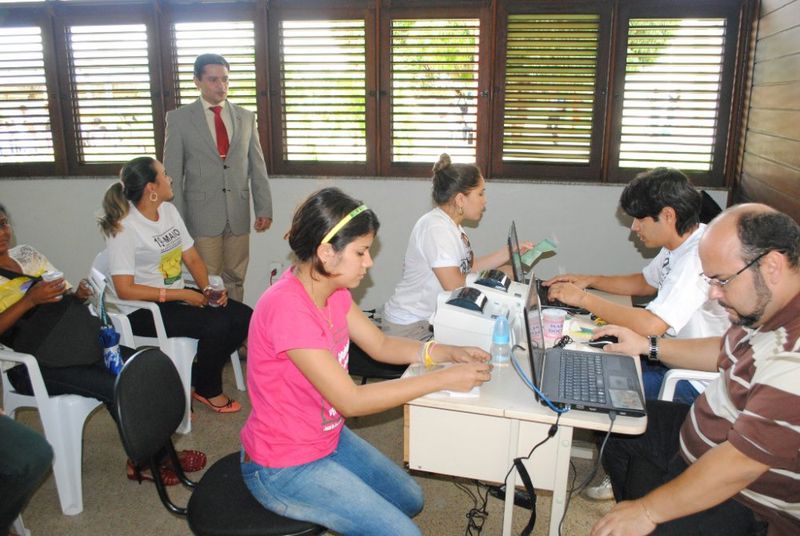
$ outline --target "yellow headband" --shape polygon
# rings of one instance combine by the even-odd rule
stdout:
[[[365,204],[363,204],[353,210],[345,216],[325,235],[320,244],[325,244],[329,242],[342,228],[354,218],[358,215],[369,209]]]

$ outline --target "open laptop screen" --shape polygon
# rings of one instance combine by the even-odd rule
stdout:
[[[524,283],[524,272],[521,257],[517,232],[516,229],[515,222],[512,220],[508,233],[508,238],[507,240],[514,281]]]
[[[545,354],[545,347],[544,333],[540,301],[536,287],[535,278],[532,274],[527,289],[527,297],[523,313],[524,326],[531,371],[532,381],[537,388],[541,389],[541,376],[543,369],[543,362]],[[537,399],[540,397],[536,394]]]

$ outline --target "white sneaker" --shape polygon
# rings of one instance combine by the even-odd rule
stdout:
[[[612,486],[610,480],[610,478],[607,474],[603,479],[601,483],[595,486],[587,487],[584,491],[584,497],[594,500],[613,500],[614,498]]]

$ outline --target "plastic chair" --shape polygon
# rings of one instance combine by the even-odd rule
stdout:
[[[157,337],[146,337],[134,335],[127,316],[120,314],[112,316],[112,322],[121,336],[121,343],[136,348],[143,346],[156,346],[171,358],[183,381],[186,400],[185,414],[178,432],[184,434],[191,432],[191,369],[197,350],[197,339],[186,337],[168,337],[159,308],[154,302],[121,299],[116,295],[111,278],[107,275],[109,271],[107,254],[105,250],[96,256],[90,271],[89,282],[96,297],[104,294],[106,303],[122,309],[134,310],[143,308],[149,310],[153,318]],[[240,360],[237,352],[232,352],[231,360],[237,387],[241,391],[246,390]]]
[[[209,467],[199,482],[190,481],[180,467],[171,437],[185,412],[185,404],[180,377],[171,360],[156,348],[147,348],[139,351],[127,361],[117,378],[115,389],[115,402],[121,439],[128,456],[136,463],[149,465],[154,474],[158,474],[159,454],[166,448],[182,484],[193,491],[185,508],[173,503],[160,478],[155,482],[159,497],[167,510],[177,515],[186,516],[192,533],[203,536],[289,536],[314,535],[322,533],[325,529],[312,523],[289,519],[265,509],[252,495],[244,483],[239,466],[240,452],[233,452]]]
[[[685,369],[670,369],[665,375],[659,393],[658,400],[673,401],[676,386],[679,381],[689,381],[692,385],[699,393],[703,392],[709,383],[719,377],[719,372],[713,372]]]
[[[24,365],[27,369],[34,395],[25,395],[18,392],[13,388],[5,370],[2,374],[3,396],[3,406],[9,416],[14,417],[17,409],[24,407],[37,408],[40,416],[46,438],[54,450],[53,472],[62,512],[66,515],[76,515],[83,511],[82,480],[82,444],[84,424],[87,418],[103,403],[97,399],[76,395],[66,395],[50,396],[43,381],[37,361],[32,355],[15,352],[5,346],[0,346],[0,360]]]

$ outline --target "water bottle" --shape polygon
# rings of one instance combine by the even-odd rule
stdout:
[[[498,315],[495,320],[492,336],[492,343],[490,349],[491,359],[491,363],[496,366],[501,365],[506,365],[510,362],[511,354],[510,331],[508,319],[505,315]]]

